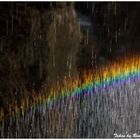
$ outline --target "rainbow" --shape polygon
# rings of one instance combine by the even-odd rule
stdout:
[[[45,107],[52,108],[57,102],[66,98],[69,99],[75,99],[80,97],[81,96],[89,96],[92,94],[97,93],[101,93],[103,94],[105,90],[110,90],[110,88],[116,88],[121,86],[125,84],[129,85],[135,82],[140,81],[140,59],[139,55],[133,55],[131,56],[126,56],[120,59],[116,60],[116,61],[96,70],[89,70],[85,72],[83,72],[82,76],[76,76],[69,78],[64,78],[64,80],[60,82],[61,81],[58,81],[51,87],[49,91],[49,95],[44,92],[42,93],[37,93],[33,92],[32,95],[32,100],[31,100],[27,97],[24,98],[20,105],[15,104],[9,106],[9,115],[13,117],[18,116],[24,115],[28,109],[32,107],[36,108]],[[5,115],[2,107],[0,113],[0,117],[1,121],[3,119]]]

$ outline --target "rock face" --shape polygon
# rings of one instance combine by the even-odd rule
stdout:
[[[0,78],[1,76],[0,85],[0,92],[1,100],[6,100],[7,102],[10,100],[19,99],[28,94],[28,91],[41,89],[43,85],[47,82],[51,82],[57,79],[57,76],[61,76],[68,75],[75,71],[75,59],[76,49],[78,45],[79,33],[79,29],[73,4],[60,3],[48,3],[45,9],[42,9],[30,4],[24,3],[0,3],[0,10],[1,14],[0,19],[0,31],[1,29],[0,38]]]
[[[112,2],[106,3],[90,2],[87,2],[83,3],[77,3],[75,4],[78,11],[87,15],[91,15],[90,16],[94,25],[94,29],[96,33],[98,47],[100,47],[104,52],[105,57],[110,60],[113,58],[118,57],[125,54],[127,50],[128,51],[140,51],[139,48],[139,39],[140,35],[139,31],[140,26],[139,25],[140,21],[138,17],[140,10],[140,4],[135,2],[131,3],[128,2],[124,3]]]
[[[49,12],[49,16],[53,16],[53,20],[50,26],[49,27],[48,33],[49,33],[48,39],[50,51],[48,68],[49,72],[48,71],[49,75],[48,80],[50,81],[54,81],[54,80],[63,78],[65,76],[70,76],[76,72],[76,54],[78,49],[80,38],[80,29],[79,27],[77,18],[73,5],[71,5],[68,7],[58,8]]]
[[[16,2],[14,5],[10,4],[10,11],[8,11],[8,6],[1,6],[1,11],[2,15],[0,19],[3,24],[0,24],[1,25],[1,29],[4,29],[2,33],[0,34],[1,38],[0,55],[1,59],[0,68],[1,74],[0,76],[2,80],[0,82],[0,93],[3,98],[7,101],[12,100],[16,100],[20,99],[25,95],[27,95],[29,90],[35,89],[39,89],[44,81],[46,76],[47,70],[48,56],[48,52],[49,48],[48,47],[46,38],[47,30],[44,30],[43,27],[42,22],[41,15],[40,11],[34,9],[23,4],[19,5]],[[23,8],[23,11],[19,10]]]

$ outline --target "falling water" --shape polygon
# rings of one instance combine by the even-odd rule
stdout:
[[[71,71],[73,67],[73,56],[74,51],[67,52],[66,61],[66,66],[68,70],[68,76],[66,76],[62,79],[57,76],[56,80],[49,88],[46,84],[47,90],[43,89],[38,91],[31,91],[30,96],[24,96],[23,100],[18,105],[17,103],[9,104],[8,112],[7,113],[3,107],[0,108],[0,137],[3,138],[114,138],[116,134],[124,135],[129,134],[133,137],[133,134],[140,134],[140,69],[140,56],[137,54],[124,55],[124,56],[106,63],[102,66],[97,65],[97,55],[94,51],[94,46],[91,49],[91,62],[85,62],[92,64],[92,68],[86,70],[81,68],[81,73],[72,74]],[[78,20],[80,29],[86,31],[86,43],[82,46],[89,50],[89,39],[93,40],[94,35],[93,32],[93,25],[91,20],[88,16],[79,15]],[[57,42],[56,36],[57,30],[57,23],[54,15],[52,31],[54,36],[53,37],[51,47],[52,51],[51,58],[51,65],[55,70],[57,66],[56,48],[55,46]],[[6,35],[10,32],[14,33],[14,16],[11,9],[11,22],[7,20],[6,23]],[[115,43],[118,44],[119,29],[116,29],[113,35]],[[117,9],[117,3],[111,3],[114,8],[113,15],[116,16],[118,12]],[[43,64],[40,57],[39,61],[40,69],[40,79],[43,72],[42,67]],[[34,57],[33,48],[29,48],[30,52],[30,56],[32,60]],[[110,38],[109,42],[109,50],[112,54],[112,41]],[[111,30],[107,27],[107,36],[109,40]],[[124,27],[125,31],[127,28],[127,18],[125,18]],[[36,39],[34,34],[33,40],[34,42],[34,46],[36,46]],[[94,3],[91,10],[94,15]],[[86,7],[89,8],[90,4],[86,2]],[[20,18],[19,19],[19,24],[23,24]],[[18,13],[19,9],[17,9],[17,17]],[[11,25],[11,29],[9,29],[10,23]],[[62,57],[58,62],[61,62]],[[60,16],[60,23],[61,21],[61,14]],[[3,48],[1,46],[1,53]],[[111,9],[109,6],[108,10]],[[40,39],[42,38],[40,34]]]
[[[49,97],[42,96],[35,97],[34,102],[28,104],[28,109],[22,113],[20,107],[18,112],[15,110],[17,113],[13,116],[6,116],[1,120],[0,125],[0,132],[1,137],[18,138],[26,137],[31,138],[45,138],[49,137],[62,138],[62,137],[77,138],[110,137],[114,137],[114,133],[139,133],[140,122],[139,115],[140,97],[139,93],[140,91],[139,87],[140,83],[139,65],[138,65],[140,61],[139,58],[134,56],[130,59],[122,61],[117,64],[109,64],[108,67],[102,69],[97,72],[97,74],[93,74],[96,72],[91,72],[88,74],[83,75],[85,82],[81,83],[79,79],[79,80],[75,78],[64,82],[65,87],[61,87],[61,83],[58,83],[58,87],[55,85],[51,92]],[[73,82],[79,82],[76,84]],[[129,65],[131,62],[131,66]],[[79,85],[80,83],[83,85]]]

